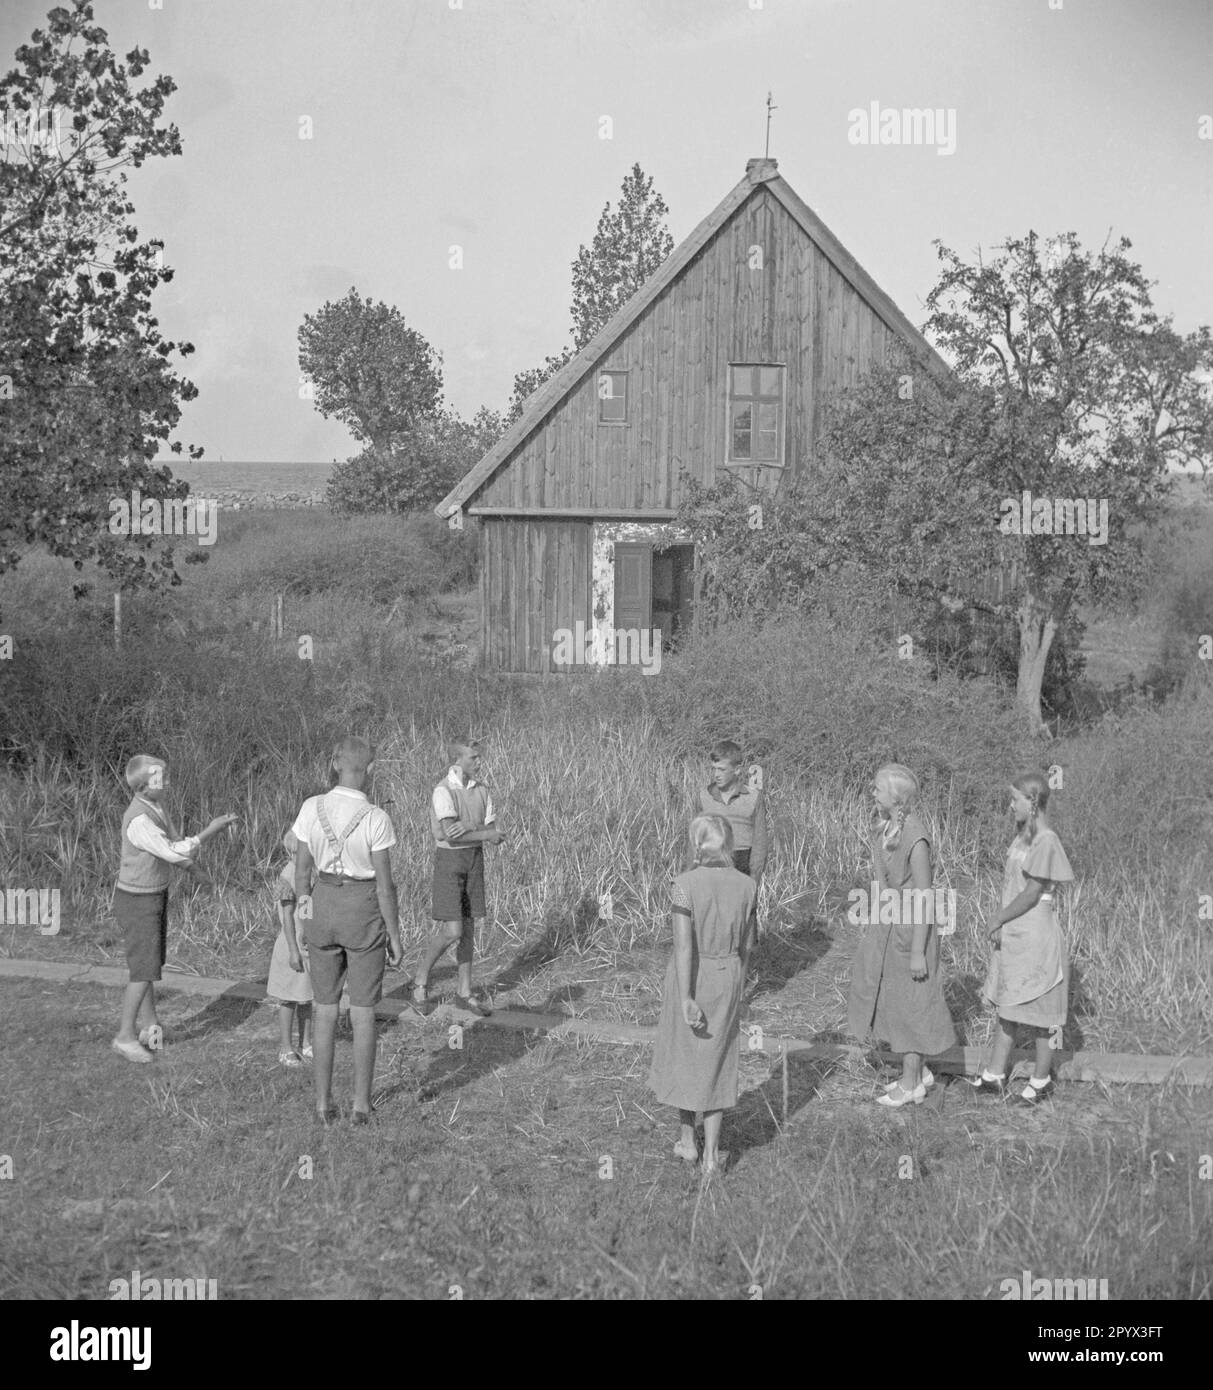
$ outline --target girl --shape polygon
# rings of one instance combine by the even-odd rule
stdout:
[[[1028,773],[1012,782],[1010,806],[1018,831],[1008,851],[1002,894],[1002,907],[989,934],[993,948],[983,996],[997,1008],[997,1024],[989,1067],[969,1081],[981,1093],[1003,1095],[1009,1055],[1015,1041],[1016,1025],[1027,1024],[1035,1030],[1035,1070],[1019,1099],[1031,1105],[1052,1094],[1054,1083],[1051,1072],[1052,1050],[1059,1045],[1068,1010],[1069,961],[1053,907],[1056,885],[1073,880],[1072,870],[1058,837],[1045,820],[1050,788],[1042,774]]]
[[[955,1030],[943,994],[938,931],[933,921],[933,899],[923,895],[932,888],[931,846],[925,828],[913,808],[920,787],[914,773],[901,764],[881,766],[870,789],[883,824],[873,843],[876,898],[887,889],[897,893],[897,920],[892,924],[878,920],[893,913],[880,912],[868,925],[854,958],[848,1008],[850,1032],[862,1042],[872,1033],[904,1056],[901,1081],[891,1084],[877,1102],[891,1108],[922,1102],[936,1078],[922,1063],[923,1055],[935,1055],[956,1044]]]
[[[297,843],[295,835],[288,829],[282,842],[290,857],[280,873],[277,883],[277,907],[280,929],[274,945],[266,991],[268,999],[278,1004],[280,1031],[279,1064],[289,1067],[299,1067],[313,1055],[310,1043],[310,1007],[313,997],[311,982],[307,967],[302,935],[295,913],[294,860]],[[296,1016],[299,1023],[299,1051],[295,1046],[294,1037]]]
[[[752,944],[753,912],[757,891],[755,880],[733,867],[731,829],[727,820],[717,815],[699,815],[690,824],[693,868],[675,878],[672,891],[674,946],[665,977],[662,1004],[649,1083],[659,1102],[679,1108],[681,1132],[674,1154],[694,1164],[698,1157],[695,1129],[696,1111],[704,1112],[703,1173],[715,1173],[723,1164],[718,1145],[723,1110],[736,1104],[738,1084],[739,1022],[746,963]]]

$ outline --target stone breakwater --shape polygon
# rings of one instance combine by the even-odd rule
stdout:
[[[269,492],[254,488],[208,487],[203,483],[191,485],[191,493],[197,497],[215,501],[220,510],[267,510],[322,506],[326,505],[325,489],[317,489]]]

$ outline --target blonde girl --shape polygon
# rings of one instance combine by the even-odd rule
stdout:
[[[873,842],[874,900],[891,890],[896,896],[897,912],[872,914],[854,957],[848,1005],[849,1030],[862,1042],[870,1036],[887,1041],[893,1051],[902,1054],[902,1075],[877,1101],[888,1109],[922,1102],[936,1078],[923,1063],[923,1056],[937,1055],[954,1045],[957,1036],[944,998],[938,931],[933,912],[931,848],[926,828],[915,809],[920,787],[915,774],[902,764],[892,763],[880,767],[870,789],[881,823]],[[892,924],[879,918],[896,916]]]
[[[753,910],[758,887],[754,879],[733,867],[731,826],[719,815],[699,815],[690,824],[693,867],[673,880],[671,900],[674,947],[667,968],[649,1083],[659,1102],[679,1108],[681,1133],[673,1152],[692,1164],[699,1158],[695,1130],[696,1112],[704,1113],[703,1173],[712,1174],[723,1165],[718,1143],[723,1111],[736,1104],[738,1085],[739,1022],[746,964],[752,946]]]
[[[1068,1015],[1069,960],[1055,912],[1055,897],[1059,885],[1073,880],[1073,872],[1060,841],[1047,820],[1049,785],[1042,774],[1031,772],[1018,777],[1010,786],[1010,807],[1018,830],[1007,853],[1001,908],[988,932],[992,948],[989,972],[982,994],[997,1010],[997,1024],[988,1067],[969,1081],[979,1093],[1003,1096],[1009,1057],[1019,1025],[1029,1026],[1035,1033],[1035,1069],[1019,1100],[1030,1105],[1053,1095],[1052,1052],[1061,1045],[1061,1034]]]

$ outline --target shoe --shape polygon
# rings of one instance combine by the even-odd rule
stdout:
[[[922,1068],[920,1083],[925,1089],[930,1090],[936,1083],[937,1078],[925,1064]],[[885,1088],[886,1092],[890,1092],[896,1087],[900,1085],[900,1082],[886,1084]]]
[[[416,990],[411,1001],[411,1006],[414,1011],[423,1017],[428,1017],[433,1012],[436,1007],[436,1003],[426,994],[424,998],[419,1001],[416,997]]]
[[[313,1049],[310,1044],[302,1048],[301,1058],[306,1062],[311,1062],[313,1059]]]
[[[890,1108],[898,1108],[908,1103],[921,1104],[925,1098],[926,1092],[926,1086],[921,1083],[911,1091],[906,1091],[901,1088],[900,1083],[895,1083],[894,1087],[884,1095],[879,1097],[877,1103]]]
[[[301,1067],[302,1061],[298,1053],[292,1050],[288,1051],[281,1051],[278,1056],[278,1061],[280,1065],[287,1067]]]
[[[148,1051],[139,1041],[125,1042],[114,1039],[111,1045],[112,1049],[129,1061],[142,1064],[150,1064],[153,1060],[152,1052]]]
[[[150,1051],[155,1052],[162,1051],[164,1046],[162,1026],[157,1023],[149,1026],[139,1032],[139,1042]]]
[[[699,1156],[697,1145],[692,1144],[690,1148],[684,1148],[682,1141],[677,1141],[673,1147],[673,1152],[675,1156],[692,1164],[698,1162]]]
[[[1046,1099],[1053,1099],[1055,1092],[1055,1082],[1051,1076],[1045,1079],[1030,1078],[1022,1092],[1014,1098],[1017,1104],[1035,1105]]]
[[[977,1076],[965,1078],[967,1082],[979,1095],[989,1095],[1001,1098],[1005,1097],[1005,1078],[990,1079],[984,1071]]]
[[[370,1112],[365,1112],[354,1109],[351,1113],[351,1123],[355,1126],[368,1126],[370,1122]]]
[[[456,994],[453,998],[454,1005],[460,1009],[474,1014],[479,1017],[487,1017],[491,1015],[492,1010],[481,1004],[472,997]]]
[[[336,1106],[330,1106],[327,1111],[314,1111],[314,1117],[317,1124],[326,1128],[331,1127],[339,1118],[339,1112]]]

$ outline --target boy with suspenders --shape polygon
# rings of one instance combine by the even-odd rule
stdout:
[[[305,800],[291,831],[296,835],[295,887],[305,931],[314,997],[313,1049],[317,1115],[326,1126],[337,1116],[330,1102],[337,1013],[342,986],[348,975],[354,1044],[355,1079],[352,1118],[354,1124],[368,1124],[376,1051],[375,1006],[381,999],[386,956],[395,967],[402,959],[396,893],[390,870],[389,849],[397,843],[388,814],[368,800],[364,790],[373,761],[373,750],[367,740],[348,736],[333,750],[332,767],[339,781],[328,793]],[[317,881],[309,896],[308,887],[314,864]]]

